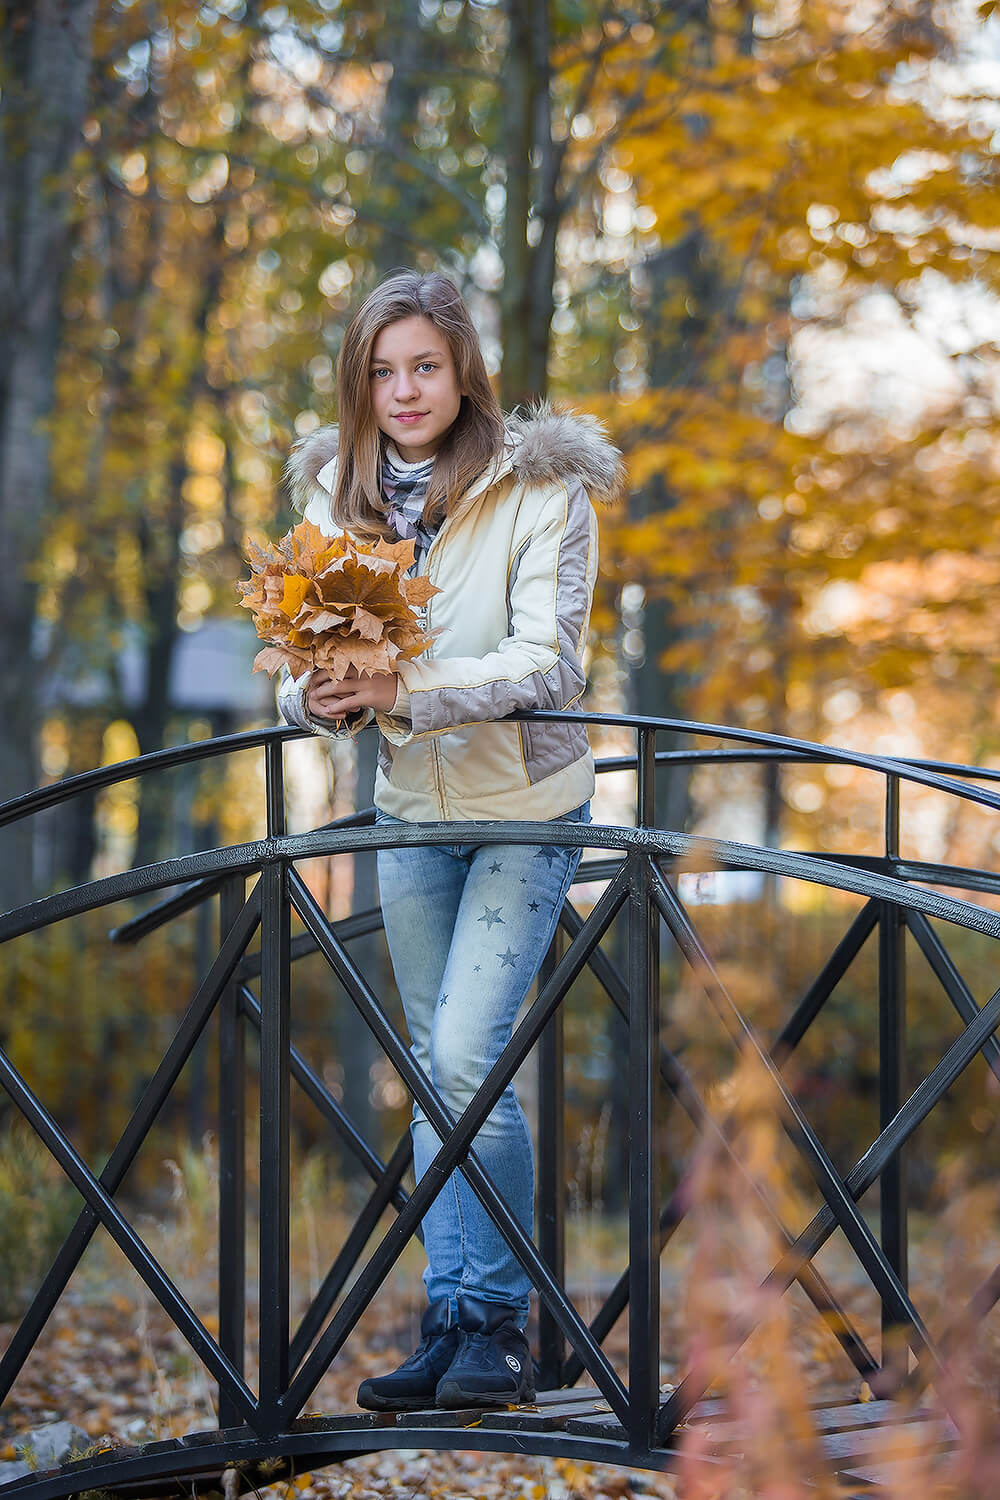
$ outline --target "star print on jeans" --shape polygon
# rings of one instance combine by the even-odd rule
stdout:
[[[539,903],[535,901],[529,902],[529,910],[536,913],[539,909]]]
[[[495,922],[506,926],[501,915],[502,907],[494,910],[484,905],[484,914],[478,920],[478,922],[486,922],[489,931]]]
[[[478,964],[474,966],[474,972],[480,972],[481,968],[482,967]]]
[[[438,1002],[439,1006],[446,1006],[447,1002],[447,993],[441,995]]]
[[[545,859],[547,863],[548,868],[551,868],[553,862],[557,857],[560,852],[558,848],[551,846],[546,846],[539,849],[533,858],[538,859]]]
[[[509,966],[514,968],[516,961],[520,955],[512,952],[509,946],[504,954],[497,954],[496,956],[501,959],[501,968]]]
[[[489,868],[489,873],[499,873],[502,869],[502,864],[495,861]]]

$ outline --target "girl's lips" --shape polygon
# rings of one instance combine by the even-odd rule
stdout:
[[[396,414],[395,419],[405,424],[410,424],[423,419],[428,413],[421,412],[419,413],[404,413]]]

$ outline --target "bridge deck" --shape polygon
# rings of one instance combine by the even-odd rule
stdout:
[[[353,1457],[380,1450],[461,1448],[508,1453],[522,1435],[526,1452],[671,1471],[681,1462],[678,1446],[643,1455],[630,1453],[624,1431],[594,1388],[579,1388],[541,1393],[534,1405],[495,1411],[438,1411],[398,1414],[351,1413],[340,1416],[310,1415],[298,1421],[273,1444],[243,1428],[204,1432],[139,1446],[102,1448],[83,1459],[0,1486],[0,1495],[35,1500],[98,1489],[113,1497],[149,1497],[205,1488],[222,1491],[229,1497]],[[824,1476],[836,1475],[850,1495],[878,1495],[900,1464],[955,1451],[959,1435],[953,1423],[930,1408],[907,1410],[892,1401],[850,1401],[814,1407],[812,1414]],[[730,1418],[725,1400],[707,1400],[695,1407],[687,1425],[698,1429],[700,1461],[709,1467],[739,1458],[751,1433],[748,1422]],[[233,1470],[237,1480],[223,1483],[225,1470]]]

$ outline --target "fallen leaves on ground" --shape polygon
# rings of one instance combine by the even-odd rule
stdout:
[[[110,1284],[91,1278],[83,1290],[58,1306],[0,1414],[0,1446],[14,1451],[15,1438],[48,1421],[70,1417],[98,1443],[129,1446],[216,1427],[215,1389],[186,1343],[132,1272],[118,1265]],[[263,1500],[439,1500],[627,1500],[631,1495],[676,1500],[674,1481],[667,1475],[519,1454],[404,1449],[374,1453],[304,1473],[257,1490]],[[384,1292],[377,1315],[370,1311],[309,1402],[310,1413],[321,1414],[357,1410],[353,1395],[364,1376],[390,1367],[410,1351],[401,1344],[416,1308],[411,1292],[390,1286]],[[6,1345],[15,1325],[0,1325],[0,1349]],[[251,1368],[256,1350],[247,1349]]]

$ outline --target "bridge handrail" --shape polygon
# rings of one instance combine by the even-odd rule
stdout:
[[[79,885],[0,914],[0,943],[45,926],[135,896],[205,876],[249,875],[270,865],[346,852],[419,844],[454,844],[464,830],[479,843],[526,842],[606,848],[669,857],[697,854],[730,868],[788,877],[908,907],[993,937],[1000,937],[1000,914],[973,903],[914,886],[892,876],[808,854],[655,829],[608,825],[553,824],[508,821],[494,824],[439,823],[414,825],[409,829],[391,825],[275,836],[195,854],[178,856]]]
[[[656,763],[683,764],[768,761],[843,764],[920,784],[1000,811],[1000,794],[983,787],[964,785],[960,778],[1000,782],[1000,770],[932,760],[879,756],[767,732],[687,720],[635,715],[546,710],[517,712],[509,717],[517,721],[573,723],[653,732],[669,732],[739,741],[747,749],[699,752],[693,748],[655,753]],[[95,791],[160,770],[241,751],[307,737],[307,730],[280,725],[226,735],[146,753],[135,758],[80,773],[0,803],[0,828],[82,794]],[[600,770],[628,769],[637,762],[634,757],[611,757],[597,762]]]

